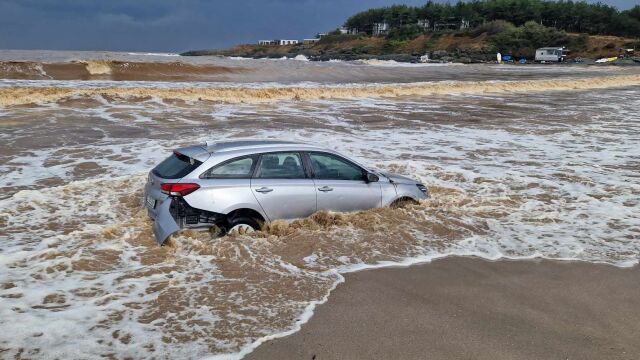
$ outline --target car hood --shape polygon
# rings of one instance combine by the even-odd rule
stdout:
[[[388,178],[393,182],[401,184],[418,184],[419,182],[415,180],[408,177],[388,172],[383,172],[383,170],[380,174]]]

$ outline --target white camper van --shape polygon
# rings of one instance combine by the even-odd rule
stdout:
[[[540,48],[536,50],[535,61],[538,62],[565,62],[566,58],[569,51],[566,47],[546,47],[544,48]]]

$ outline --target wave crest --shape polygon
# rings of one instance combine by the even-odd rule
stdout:
[[[105,61],[83,61],[82,64],[84,64],[86,69],[90,75],[110,75],[112,72],[111,67],[109,62]]]
[[[519,93],[585,90],[633,86],[640,86],[640,75],[625,75],[623,76],[608,76],[579,79],[530,80],[524,81],[488,81],[442,82],[399,84],[387,84],[307,87],[272,87],[254,88],[232,87],[200,88],[193,87],[175,88],[129,87],[91,88],[27,87],[8,87],[0,89],[0,106],[21,105],[39,103],[56,102],[73,97],[87,97],[100,96],[108,98],[158,98],[166,100],[179,100],[188,102],[199,101],[208,101],[226,103],[254,103],[295,100],[345,99],[375,97],[423,96],[447,94]]]
[[[200,80],[221,75],[246,71],[246,69],[239,67],[231,67],[215,65],[195,65],[177,61],[171,62],[147,62],[104,60],[83,60],[71,62],[47,63],[33,61],[0,61],[0,79],[14,79],[37,80],[47,79],[58,80],[101,80],[134,81],[164,80],[169,81],[189,81]]]

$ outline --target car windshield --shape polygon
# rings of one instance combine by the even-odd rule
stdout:
[[[203,163],[199,161],[179,153],[174,153],[163,161],[152,170],[154,174],[162,178],[169,179],[177,179],[185,176],[200,166]]]

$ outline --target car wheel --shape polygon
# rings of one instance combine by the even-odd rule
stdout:
[[[405,208],[410,206],[411,205],[415,205],[419,202],[411,198],[400,198],[392,203],[390,206],[392,208]]]
[[[254,218],[245,216],[238,216],[228,220],[226,225],[219,229],[223,231],[219,236],[223,236],[235,232],[242,234],[256,231],[261,229],[262,225],[260,221]]]

